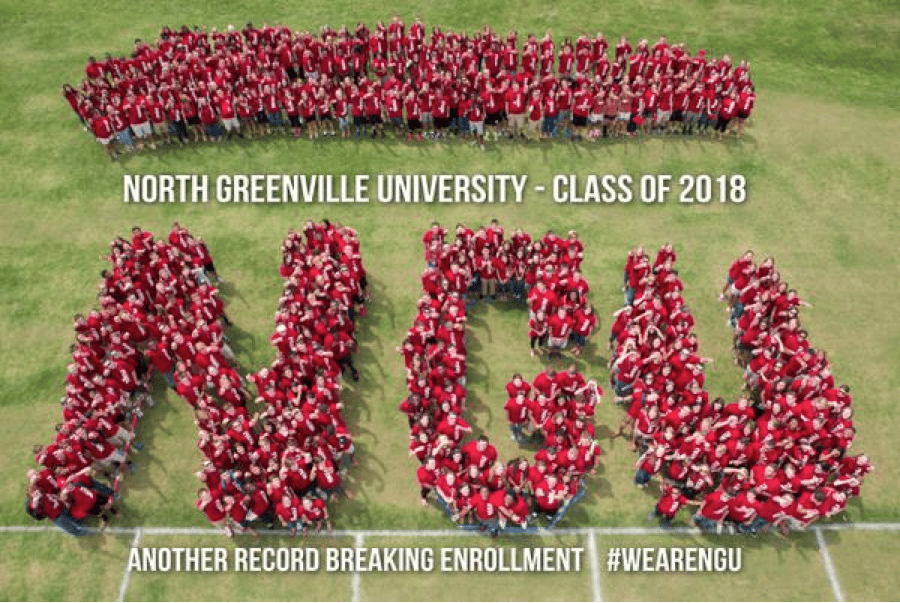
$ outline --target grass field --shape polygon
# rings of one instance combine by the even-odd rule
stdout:
[[[236,350],[243,367],[254,370],[272,361],[268,338],[281,281],[278,275],[279,247],[289,227],[328,217],[357,228],[373,288],[369,315],[360,322],[359,384],[349,384],[345,398],[362,465],[353,474],[356,499],[335,505],[336,528],[347,530],[414,530],[451,528],[442,512],[419,506],[413,464],[407,457],[407,423],[395,408],[405,394],[402,363],[394,351],[412,320],[422,266],[420,235],[432,220],[476,226],[496,216],[508,230],[519,226],[533,233],[577,228],[586,248],[584,268],[602,324],[580,368],[606,383],[604,340],[611,313],[621,305],[621,270],[628,248],[673,241],[704,355],[718,359],[707,370],[709,392],[733,399],[741,385],[740,373],[730,362],[729,335],[717,297],[729,262],[747,247],[775,257],[783,277],[814,307],[802,313],[813,343],[828,351],[837,380],[853,386],[858,437],[853,449],[868,452],[877,468],[845,515],[853,522],[899,522],[900,469],[891,452],[898,424],[892,405],[900,388],[900,320],[892,309],[900,293],[900,212],[896,203],[900,189],[900,16],[895,3],[880,1],[638,2],[465,2],[385,5],[373,2],[288,3],[50,2],[36,5],[0,0],[0,142],[0,418],[0,439],[8,450],[0,467],[0,526],[32,525],[23,511],[24,477],[32,444],[51,440],[72,339],[71,314],[93,307],[103,251],[111,239],[136,224],[162,235],[176,219],[207,241],[223,277]],[[296,28],[388,20],[394,11],[459,30],[473,30],[489,21],[495,29],[564,35],[602,30],[613,40],[624,31],[632,40],[666,33],[668,39],[749,60],[759,96],[753,122],[742,141],[659,139],[642,142],[489,146],[485,153],[464,145],[271,139],[161,150],[111,164],[80,126],[59,93],[60,85],[80,79],[87,55],[126,51],[135,37],[153,38],[161,25],[281,22]],[[519,173],[548,186],[555,174],[744,174],[750,198],[742,205],[555,205],[548,195],[528,194],[521,205],[187,206],[123,205],[123,173],[253,174],[258,173]],[[293,577],[134,574],[125,597],[132,599],[436,599],[576,600],[592,598],[590,571],[575,575],[364,575],[356,586],[346,574]],[[611,546],[709,546],[723,541],[692,536],[596,536],[603,598],[634,600],[815,600],[835,597],[814,534],[726,542],[723,546],[744,546],[744,569],[734,576],[607,574],[601,556]],[[0,599],[116,599],[129,547],[130,535],[91,536],[77,541],[61,533],[0,533]],[[189,407],[160,387],[156,405],[140,425],[139,471],[125,481],[123,527],[208,527],[193,505],[199,456]],[[470,331],[474,423],[497,442],[503,456],[520,454],[506,437],[502,390],[512,372],[534,375],[542,366],[528,355],[524,312],[499,306],[475,310]],[[885,600],[900,598],[899,532],[826,531],[823,536],[846,599]],[[640,526],[655,498],[631,486],[633,457],[622,440],[602,437],[604,464],[587,497],[567,515],[560,528]],[[217,537],[146,535],[141,546],[242,546]],[[459,538],[367,537],[365,546],[455,546]],[[587,546],[584,535],[554,536],[538,544],[512,539],[503,546]],[[597,413],[601,437],[619,423],[621,411],[606,404]],[[328,546],[347,545],[353,538],[336,537]]]

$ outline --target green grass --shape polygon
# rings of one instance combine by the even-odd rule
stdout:
[[[51,440],[72,336],[71,314],[93,307],[106,244],[136,223],[162,235],[176,219],[207,240],[223,275],[238,357],[248,371],[270,363],[272,318],[282,285],[278,276],[279,247],[288,227],[327,217],[356,227],[373,284],[373,303],[360,328],[362,381],[347,387],[348,421],[359,445],[361,466],[353,472],[356,499],[335,505],[336,526],[359,529],[449,527],[441,512],[418,506],[405,420],[395,409],[404,394],[403,366],[394,351],[412,320],[422,266],[420,235],[432,220],[477,225],[497,216],[508,229],[521,226],[533,233],[577,228],[587,248],[584,268],[602,324],[582,370],[606,382],[604,338],[620,298],[621,269],[628,248],[674,241],[703,353],[718,360],[707,370],[709,392],[735,397],[741,375],[731,364],[721,305],[714,301],[730,261],[747,247],[775,257],[784,278],[815,306],[802,314],[814,344],[828,351],[837,380],[853,386],[859,435],[854,449],[868,452],[877,467],[846,514],[857,521],[899,521],[900,468],[893,461],[900,324],[892,307],[900,292],[898,273],[900,114],[898,105],[900,22],[895,9],[885,2],[642,2],[640,12],[630,3],[544,5],[536,2],[423,3],[398,9],[408,20],[417,11],[429,22],[471,31],[488,20],[499,31],[574,34],[603,30],[610,39],[667,36],[707,50],[750,59],[759,95],[754,123],[740,143],[673,139],[617,144],[490,146],[485,153],[460,145],[274,140],[159,151],[112,164],[78,125],[58,91],[62,83],[79,80],[86,55],[125,51],[135,37],[152,38],[160,25],[283,22],[294,27],[387,19],[394,8],[371,2],[314,4],[209,2],[202,5],[51,2],[35,5],[0,2],[0,105],[0,169],[4,175],[0,198],[0,438],[8,452],[0,468],[0,526],[30,523],[22,510],[25,470],[32,465],[30,445]],[[737,174],[748,177],[750,199],[742,205],[559,205],[529,190],[522,205],[219,206],[123,205],[123,173],[273,173],[520,173],[547,187],[555,174]],[[199,455],[189,409],[179,398],[159,390],[158,405],[143,420],[139,433],[147,446],[123,491],[126,526],[206,526],[192,505]],[[115,596],[127,544],[108,537],[75,542],[61,535],[2,535],[6,555],[0,568],[0,594],[8,599],[107,599]],[[747,554],[747,569],[738,579],[685,578],[666,591],[660,582],[612,575],[604,594],[609,598],[829,598],[815,546],[804,535],[789,552],[768,541]],[[506,456],[520,454],[504,433],[502,386],[514,371],[532,375],[542,367],[527,355],[524,314],[516,308],[477,309],[470,336],[477,344],[471,354],[474,423],[492,436]],[[640,525],[653,499],[630,486],[633,457],[623,441],[602,439],[604,465],[588,496],[563,522],[568,527]],[[878,535],[879,546],[867,547],[869,535],[841,534],[828,541],[848,598],[896,598],[896,582],[868,574],[897,552],[890,535]],[[199,589],[190,577],[137,576],[128,597],[163,599],[252,597],[233,582]],[[579,598],[591,595],[581,578],[566,591],[561,580],[514,586],[510,598]],[[792,589],[789,581],[758,592],[746,589],[786,562],[808,568],[817,577],[809,586]],[[443,576],[425,576],[415,598],[479,597]],[[274,590],[272,598],[347,598],[347,590],[318,582],[313,588]],[[394,577],[367,576],[361,593],[376,600],[397,597]],[[605,404],[598,412],[597,426],[615,429],[622,412]],[[75,569],[95,566],[110,574],[102,588]]]

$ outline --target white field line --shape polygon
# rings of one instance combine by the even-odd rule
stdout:
[[[588,553],[588,561],[590,565],[591,582],[592,590],[592,600],[596,603],[603,601],[600,580],[600,571],[598,553],[595,532],[592,530],[587,533]]]
[[[129,585],[131,572],[130,564],[126,560],[126,568],[121,581],[117,601],[120,603],[124,601],[125,595]],[[141,538],[142,532],[141,528],[137,528],[134,533],[134,536],[131,542],[129,550],[129,555],[131,550],[139,546]]]
[[[584,527],[576,528],[545,530],[541,529],[534,533],[512,534],[504,534],[503,538],[513,538],[521,536],[534,537],[550,537],[570,535],[585,536],[592,533],[597,536],[646,536],[676,534],[702,534],[698,529],[685,527],[668,529],[645,527]],[[360,535],[366,538],[375,537],[483,537],[483,533],[476,530],[442,529],[438,530],[335,530],[330,533],[310,533],[310,537],[355,537]],[[120,535],[133,535],[140,529],[142,536],[168,536],[185,535],[208,536],[224,535],[223,530],[214,528],[184,527],[110,527],[104,533]],[[814,526],[798,532],[833,531],[900,531],[900,522],[894,523],[860,523],[826,524],[819,526]],[[0,533],[42,533],[63,532],[52,524],[43,526],[0,526]],[[284,536],[289,534],[289,530],[279,529],[277,530],[258,530],[261,536],[271,535]],[[85,528],[90,533],[99,533],[96,528]]]
[[[841,586],[831,559],[826,540],[825,539],[822,530],[817,527],[814,529],[818,546],[825,569],[835,597],[836,602],[843,603],[844,598]]]
[[[351,577],[351,601],[354,603],[358,603],[362,600],[360,599],[361,577],[358,569],[352,572]],[[364,534],[358,533],[355,537],[355,548],[363,548],[364,544]]]

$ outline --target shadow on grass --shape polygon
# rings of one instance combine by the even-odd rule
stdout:
[[[171,496],[154,481],[148,468],[151,463],[157,465],[167,472],[165,461],[166,448],[162,440],[174,434],[164,426],[172,415],[178,412],[176,405],[184,404],[184,401],[165,385],[161,377],[156,376],[151,383],[151,393],[155,403],[152,408],[146,408],[139,423],[135,440],[143,445],[143,451],[139,452],[132,450],[130,458],[137,469],[133,474],[127,473],[122,477],[120,498],[114,507],[120,512],[115,524],[134,525],[146,525],[149,514],[139,507],[129,506],[129,491],[151,490],[165,503],[171,502]]]

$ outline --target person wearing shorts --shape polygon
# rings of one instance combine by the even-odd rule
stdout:
[[[366,126],[367,122],[366,117],[364,100],[362,95],[359,91],[356,86],[352,86],[350,96],[350,103],[353,120],[354,130],[354,138],[366,137]]]
[[[627,87],[623,87],[622,91],[618,98],[617,116],[614,131],[614,136],[619,137],[623,136],[627,133],[627,129],[631,116],[632,95],[630,91]]]
[[[604,121],[604,107],[606,100],[606,93],[602,87],[597,89],[596,93],[592,95],[592,103],[588,117],[588,138],[593,139],[597,139],[605,132]]]
[[[586,81],[574,95],[572,110],[572,123],[574,131],[574,138],[579,141],[583,138],[587,128],[589,115],[590,115],[594,104],[594,98]]]
[[[442,138],[446,136],[446,133],[451,123],[450,110],[450,97],[448,93],[438,87],[435,92],[435,96],[432,109],[433,120],[437,138]]]
[[[381,91],[373,85],[362,95],[365,112],[366,123],[371,125],[371,134],[372,138],[379,136],[384,138],[383,103],[381,97]]]
[[[315,100],[317,108],[317,117],[319,132],[322,136],[335,136],[335,122],[332,111],[332,99],[323,86],[320,86],[315,95]]]
[[[483,151],[485,149],[484,136],[484,131],[485,115],[481,99],[477,95],[472,98],[470,106],[468,111],[467,118],[470,130],[473,134],[474,140],[480,147]]]
[[[715,128],[717,134],[717,138],[720,139],[726,134],[729,124],[737,111],[737,106],[736,93],[732,92],[731,94],[723,99]]]
[[[741,92],[738,97],[736,119],[737,117],[737,127],[736,134],[739,138],[742,134],[745,122],[751,115],[756,96],[754,87],[751,85],[748,90]]]
[[[499,138],[499,128],[503,120],[502,107],[497,101],[493,88],[489,85],[487,89],[481,94],[481,99],[483,103],[485,113],[484,126],[493,137],[495,141]]]
[[[98,112],[94,112],[90,120],[90,127],[95,136],[97,141],[104,149],[111,160],[113,160],[118,156],[112,143],[113,139],[113,127],[110,118]]]
[[[672,114],[673,100],[673,93],[671,85],[667,85],[660,93],[656,116],[656,126],[661,133],[668,133],[669,123]]]
[[[617,94],[610,89],[603,107],[603,137],[610,137],[614,135],[617,117],[619,100]]]
[[[404,108],[407,120],[407,140],[411,142],[415,136],[421,141],[422,139],[422,131],[423,125],[421,119],[421,103],[415,91],[409,91],[404,100]]]
[[[300,111],[301,123],[306,124],[308,137],[310,139],[318,138],[319,133],[318,126],[319,126],[315,99],[305,90],[300,93],[300,98],[297,105]]]
[[[156,135],[160,137],[161,141],[167,144],[171,142],[168,124],[166,118],[166,112],[160,100],[150,99],[147,104],[148,111],[152,130],[151,138],[155,139]]]
[[[642,101],[641,114],[643,119],[642,130],[645,135],[649,134],[653,131],[655,124],[654,120],[657,112],[659,97],[658,87],[654,84],[647,89],[642,97]]]
[[[549,333],[548,343],[550,350],[549,358],[560,356],[563,349],[567,346],[572,330],[574,321],[568,314],[565,308],[561,306],[558,309],[556,314],[548,319]]]
[[[233,99],[225,94],[221,94],[217,100],[218,110],[222,124],[226,133],[226,140],[230,140],[234,134],[243,139],[243,135],[240,131],[240,125],[235,104]]]

